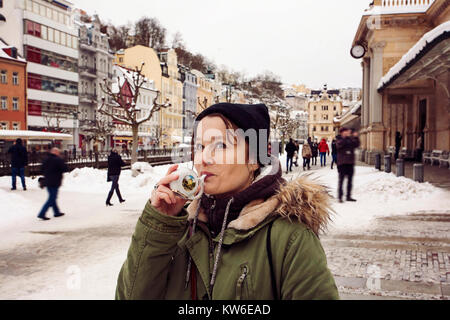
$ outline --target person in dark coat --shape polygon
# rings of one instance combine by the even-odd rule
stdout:
[[[335,139],[333,139],[332,144],[332,159],[331,168],[332,170],[335,163],[337,166],[337,144],[336,146],[337,140]],[[340,137],[339,135],[338,137]]]
[[[293,143],[293,139],[291,138],[289,142],[286,146],[285,150],[287,153],[287,158],[286,173],[292,172],[293,159],[294,155],[297,150],[297,148],[295,144]]]
[[[346,176],[348,180],[347,185],[347,201],[354,202],[357,201],[351,197],[352,187],[352,183],[354,172],[355,159],[355,155],[354,150],[359,147],[360,143],[358,136],[358,132],[354,131],[353,135],[351,130],[347,128],[341,128],[340,132],[340,136],[337,137],[337,160],[339,176],[338,194],[339,202],[343,202],[342,198],[343,196],[343,182]]]
[[[8,152],[11,156],[11,162],[12,182],[12,186],[11,190],[16,190],[16,176],[19,175],[21,179],[22,186],[24,191],[26,190],[25,175],[25,168],[28,164],[28,156],[26,148],[22,144],[22,140],[19,138],[13,146],[9,148]]]
[[[318,153],[318,145],[316,141],[315,141],[311,143],[312,157],[312,165],[317,165],[317,159],[319,154]]]
[[[397,131],[396,133],[395,140],[395,159],[396,161],[399,157],[400,150],[401,148],[401,144],[403,137],[400,132]]]
[[[299,166],[298,163],[299,154],[300,150],[300,145],[298,141],[294,141],[294,143],[296,147],[296,152],[294,154],[294,160],[296,160],[292,163],[297,167]]]
[[[50,219],[46,217],[46,213],[51,206],[54,212],[54,217],[59,217],[64,216],[64,213],[61,213],[56,203],[59,188],[61,187],[63,178],[63,173],[70,171],[62,158],[61,157],[59,148],[52,148],[47,159],[43,162],[42,167],[42,171],[45,178],[45,185],[47,188],[49,195],[49,197],[47,201],[44,205],[37,218],[44,220],[45,221]]]
[[[118,183],[121,171],[121,167],[126,165],[120,156],[114,148],[108,158],[108,163],[107,182],[112,181],[112,185],[106,201],[106,206],[112,206],[114,205],[110,202],[115,190],[120,202],[121,203],[125,202],[121,195],[119,188],[119,184]]]

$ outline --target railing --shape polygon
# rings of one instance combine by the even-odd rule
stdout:
[[[137,157],[139,162],[146,162],[152,165],[163,165],[181,161],[186,162],[190,161],[190,151],[182,148],[155,148],[147,150],[140,150]],[[72,170],[76,168],[90,167],[99,168],[107,168],[109,152],[100,152],[96,153],[92,151],[82,153],[78,152],[74,154],[70,151],[66,150],[61,154],[68,166]],[[47,158],[48,154],[44,152],[28,152],[28,158],[29,162],[25,172],[29,176],[41,175],[41,168],[43,161]],[[0,176],[9,175],[11,174],[10,163],[10,158],[8,154],[0,154]],[[130,167],[131,161],[131,151],[121,151],[121,156],[125,163]]]
[[[83,100],[89,100],[90,102],[92,101],[96,102],[97,100],[97,96],[93,94],[87,93],[80,93],[80,98]]]
[[[96,68],[85,66],[80,66],[79,68],[79,72],[85,72],[95,75],[97,74],[97,72]]]
[[[389,8],[396,8],[403,7],[401,8],[408,7],[424,7],[424,8],[429,6],[435,1],[433,0],[382,0],[382,7]]]
[[[90,42],[84,39],[79,41],[80,43],[81,44],[87,46],[94,47],[92,48],[97,48],[97,43]]]

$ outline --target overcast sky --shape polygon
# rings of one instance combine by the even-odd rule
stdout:
[[[364,9],[368,8],[370,0],[149,0],[128,0],[124,1],[110,0],[71,0],[77,7],[85,10],[90,14],[97,13],[102,20],[110,21],[117,25],[135,21],[143,16],[156,17],[168,31],[169,42],[175,32],[180,31],[189,50],[195,53],[200,53],[212,60],[218,66],[225,65],[233,70],[242,72],[250,76],[269,70],[280,76],[285,84],[305,84],[311,88],[319,90],[326,82],[330,88],[361,87],[362,72],[360,62],[350,57],[350,48]]]

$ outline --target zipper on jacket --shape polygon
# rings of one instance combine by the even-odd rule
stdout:
[[[242,287],[245,280],[247,276],[248,272],[247,266],[244,266],[243,268],[243,272],[241,276],[239,278],[237,284],[237,300],[241,300]]]
[[[214,210],[216,206],[216,201],[215,199],[211,208],[211,210]]]

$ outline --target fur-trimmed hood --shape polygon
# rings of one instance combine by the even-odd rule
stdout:
[[[248,231],[256,227],[270,216],[277,215],[291,221],[296,220],[304,224],[309,228],[317,235],[326,230],[327,225],[331,219],[331,198],[326,187],[319,184],[307,176],[300,176],[292,181],[284,183],[280,187],[278,192],[272,197],[266,200],[262,199],[252,201],[242,209],[238,218],[229,223],[228,228],[244,231]],[[194,220],[197,208],[200,204],[200,200],[195,200],[188,206],[189,220]],[[202,209],[200,207],[199,218],[200,221],[207,222],[207,218]]]

